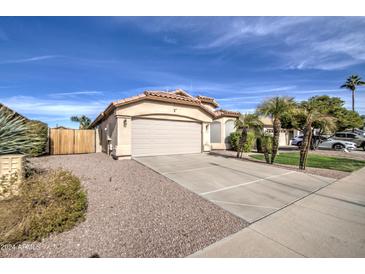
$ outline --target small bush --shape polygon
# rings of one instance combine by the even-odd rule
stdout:
[[[45,153],[47,142],[48,129],[47,125],[41,122],[37,121],[28,120],[12,111],[1,104],[0,105],[0,154],[9,154],[18,153],[27,154],[32,156],[36,156]]]
[[[11,244],[18,244],[24,241],[30,241],[39,240],[47,236],[52,233],[58,233],[70,229],[84,219],[84,215],[87,207],[87,200],[86,195],[81,186],[79,179],[68,172],[60,170],[40,174],[36,174],[25,180],[20,186],[20,190],[19,194],[11,199],[0,201],[0,245]]]
[[[255,136],[254,132],[250,131],[249,131],[247,135],[247,140],[243,147],[243,151],[246,152],[251,152],[254,146],[255,140],[256,139]],[[237,151],[239,143],[240,137],[241,137],[241,133],[236,131],[237,132],[232,132],[230,135],[230,143],[233,150]]]
[[[247,140],[243,147],[243,151],[247,153],[247,152],[251,152],[254,146],[255,142],[255,136],[254,132],[250,131],[247,134]]]
[[[33,145],[30,147],[25,148],[20,151],[23,153],[32,156],[38,156],[44,154],[45,154],[48,142],[48,126],[44,123],[39,121],[33,120],[27,122],[27,126],[28,130],[27,129],[26,135],[29,139],[33,140]]]
[[[233,150],[237,151],[238,146],[240,137],[241,135],[241,133],[236,131],[237,132],[232,132],[230,135],[230,143]]]

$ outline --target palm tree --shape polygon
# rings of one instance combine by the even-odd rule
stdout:
[[[299,168],[304,170],[306,167],[307,157],[310,146],[313,132],[312,127],[313,123],[321,124],[324,130],[331,130],[335,129],[334,117],[328,114],[324,113],[322,107],[318,103],[315,98],[307,100],[301,103],[297,111],[301,115],[306,117],[306,118],[303,130],[303,139],[302,144],[300,150],[300,155]]]
[[[90,127],[91,123],[91,119],[84,115],[80,115],[82,116],[72,116],[71,119],[70,117],[71,121],[80,123],[79,128],[80,129],[88,129]]]
[[[272,147],[271,164],[273,164],[278,151],[281,125],[280,118],[285,114],[292,111],[295,105],[294,98],[290,97],[282,96],[284,97],[274,97],[264,101],[258,106],[256,111],[258,114],[271,117],[273,120],[273,134]]]
[[[352,94],[352,111],[355,111],[355,91],[357,86],[361,86],[365,85],[365,82],[357,75],[351,75],[351,76],[347,78],[346,82],[341,87],[341,88],[345,88],[351,90]]]
[[[237,147],[237,158],[242,157],[244,144],[247,142],[247,134],[249,130],[252,130],[255,134],[256,135],[261,131],[263,127],[263,123],[262,122],[256,114],[244,114],[246,115],[241,115],[235,122],[235,126],[236,130],[241,131],[241,133],[238,146]]]

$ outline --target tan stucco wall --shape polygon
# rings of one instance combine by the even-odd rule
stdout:
[[[100,123],[99,127],[98,125],[98,130],[99,140],[97,140],[97,144],[99,143],[101,147],[101,151],[108,154],[112,152],[115,148],[117,144],[118,129],[117,128],[117,120],[115,116],[115,112],[111,113],[107,119]],[[108,141],[109,137],[111,139],[108,143]],[[109,142],[109,150],[108,148],[108,144]]]
[[[209,152],[211,150],[210,135],[210,123],[207,123],[203,122],[202,125],[202,151],[205,152]]]
[[[215,111],[215,108],[210,104],[202,102],[203,105],[208,108],[212,111]]]
[[[164,115],[166,119],[176,120],[176,116],[186,117],[192,119],[196,121],[207,122],[211,122],[213,117],[198,107],[192,106],[161,102],[150,101],[146,101],[138,102],[134,104],[119,107],[116,111],[116,115],[130,116],[132,117],[136,116],[155,115]]]
[[[231,147],[230,143],[229,142],[225,142],[225,129],[226,121],[232,120],[233,121],[237,120],[235,119],[237,118],[227,117],[222,117],[215,120],[213,121],[217,121],[220,122],[221,126],[221,142],[219,143],[211,143],[211,148],[214,149],[230,149]]]

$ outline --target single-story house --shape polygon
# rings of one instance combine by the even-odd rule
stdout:
[[[147,91],[138,95],[113,102],[92,122],[91,127],[96,128],[97,136],[97,152],[103,152],[112,156],[116,159],[128,159],[132,157],[144,156],[178,154],[209,152],[212,149],[230,149],[229,138],[230,133],[234,131],[235,120],[240,116],[239,112],[218,109],[219,105],[214,98],[203,96],[193,96],[183,90],[179,89],[171,92],[159,91]]]
[[[214,98],[203,96],[193,96],[180,89],[171,92],[155,91],[146,91],[139,95],[113,102],[92,122],[91,126],[97,129],[98,146],[97,150],[110,154],[117,159],[121,159],[139,156],[164,155],[171,154],[197,153],[206,152],[216,148],[229,148],[227,136],[234,130],[234,121],[239,117],[240,113],[231,111],[217,110],[219,105]]]

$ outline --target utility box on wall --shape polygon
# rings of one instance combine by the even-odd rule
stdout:
[[[26,156],[19,154],[9,154],[7,155],[0,155],[0,200],[6,198],[12,195],[17,193],[19,185],[23,179],[24,157]]]

